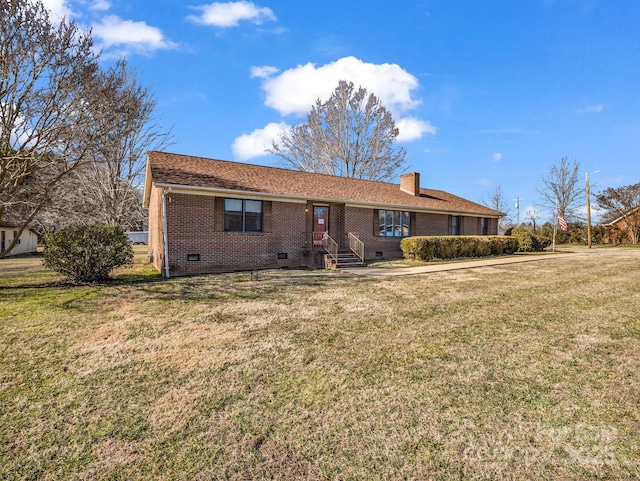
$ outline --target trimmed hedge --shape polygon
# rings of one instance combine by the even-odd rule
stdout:
[[[447,259],[509,255],[517,251],[519,247],[518,238],[506,236],[430,236],[428,237],[409,237],[402,239],[400,246],[405,258],[426,261],[437,259]]]

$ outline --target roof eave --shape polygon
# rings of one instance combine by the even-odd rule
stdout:
[[[454,215],[459,214],[467,214],[471,216],[480,217],[499,218],[501,213],[482,212],[460,209],[461,210],[445,209],[434,207],[422,207],[404,204],[366,202],[362,202],[339,198],[327,198],[307,196],[287,195],[263,192],[228,189],[205,187],[198,187],[187,185],[168,183],[159,183],[153,182],[155,186],[161,188],[171,188],[174,193],[179,193],[179,191],[186,191],[190,193],[202,192],[210,195],[215,194],[242,196],[248,195],[268,199],[301,203],[313,202],[330,203],[343,203],[348,206],[352,207],[373,208],[383,208],[393,210],[409,210],[414,212],[448,214]],[[147,190],[147,183],[145,180],[145,206],[148,207]]]
[[[143,207],[148,209],[150,200],[151,183],[152,183],[150,167],[149,158],[149,153],[147,153],[147,156],[145,170],[145,179],[144,183],[143,202]]]
[[[613,226],[619,222],[627,218],[627,217],[635,215],[639,210],[640,212],[640,207],[635,207],[628,212],[609,222],[610,223],[602,224],[605,226]]]

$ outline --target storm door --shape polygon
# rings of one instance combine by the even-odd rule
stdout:
[[[313,242],[314,246],[322,246],[324,234],[328,231],[329,207],[327,206],[313,206]]]

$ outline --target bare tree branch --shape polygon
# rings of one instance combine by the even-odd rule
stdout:
[[[96,122],[94,99],[91,95],[93,82],[98,70],[97,60],[90,35],[81,32],[75,23],[64,20],[53,25],[43,4],[27,0],[10,0],[0,4],[0,129],[0,218],[19,224],[19,234],[0,257],[9,253],[28,224],[49,201],[51,192],[57,182],[90,158],[92,140],[101,136],[104,122]]]
[[[542,206],[552,211],[557,207],[559,213],[563,214],[568,221],[572,219],[579,219],[578,209],[579,205],[584,198],[584,189],[580,186],[578,177],[579,171],[579,163],[574,160],[571,162],[568,157],[563,157],[549,168],[547,175],[542,177],[542,186],[538,191],[542,198]]]
[[[164,132],[157,123],[153,113],[156,103],[149,89],[138,84],[135,77],[135,71],[129,69],[125,60],[120,60],[114,67],[100,73],[98,93],[103,110],[108,110],[112,125],[110,129],[95,142],[93,162],[81,167],[60,186],[53,197],[54,204],[47,214],[39,216],[36,220],[43,231],[62,227],[71,223],[83,223],[88,224],[98,222],[115,223],[127,230],[140,229],[146,213],[142,207],[141,192],[143,171],[145,167],[145,155],[148,150],[163,150],[172,140],[171,131]]]
[[[153,117],[155,102],[148,89],[139,85],[124,60],[107,70],[100,69],[90,33],[84,32],[72,21],[52,22],[46,9],[40,1],[24,0],[8,0],[0,4],[0,152],[0,219],[19,225],[19,234],[0,256],[5,256],[14,248],[21,233],[31,224],[50,227],[71,218],[75,208],[79,217],[84,217],[90,206],[95,219],[120,223],[124,227],[130,227],[132,216],[141,220],[139,201],[137,192],[144,163],[144,152],[150,148],[159,149],[165,147],[171,139],[171,134],[162,132]],[[98,195],[95,191],[99,186],[103,191]],[[75,201],[64,206],[65,199]],[[55,215],[56,210],[69,216]]]
[[[406,151],[402,148],[394,148],[394,142],[399,132],[390,113],[374,94],[368,94],[367,90],[361,87],[356,90],[352,82],[341,81],[327,102],[318,99],[308,116],[307,122],[293,127],[281,135],[278,141],[274,141],[269,151],[279,156],[285,165],[300,170],[354,178],[374,180],[389,180],[406,167],[405,159]]]
[[[500,223],[506,226],[512,224],[512,219],[510,218],[511,212],[510,205],[506,198],[501,186],[497,185],[494,189],[489,192],[486,197],[481,200],[481,203],[486,206],[497,211],[504,213],[504,216],[500,219]]]

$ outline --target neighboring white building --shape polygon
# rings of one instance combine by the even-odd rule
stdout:
[[[19,239],[17,244],[8,255],[15,255],[28,253],[37,251],[38,235],[30,229],[25,229]],[[0,252],[5,251],[13,241],[17,235],[19,230],[17,226],[0,221]]]

